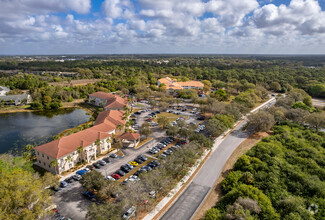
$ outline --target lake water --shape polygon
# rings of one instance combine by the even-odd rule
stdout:
[[[14,153],[19,152],[28,144],[32,144],[36,146],[52,140],[52,137],[67,129],[75,127],[88,121],[91,117],[85,110],[79,109],[62,109],[55,111],[27,112],[10,113],[6,114],[0,114],[0,153],[12,152]]]

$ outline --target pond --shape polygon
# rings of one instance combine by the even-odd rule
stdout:
[[[84,109],[62,109],[54,111],[26,112],[0,114],[0,154],[8,152],[14,153],[18,153],[23,150],[25,145],[30,144],[37,146],[52,140],[53,136],[67,129],[75,127],[88,121],[91,116]]]

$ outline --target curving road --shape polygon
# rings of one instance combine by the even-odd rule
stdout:
[[[242,122],[221,142],[219,146],[215,147],[211,155],[201,168],[188,187],[162,217],[161,220],[187,220],[191,219],[194,214],[204,200],[207,195],[219,177],[226,162],[233,152],[247,137],[254,132],[250,130],[243,131],[242,129],[246,123],[246,119]],[[259,107],[269,107],[275,103],[275,99],[272,99]],[[258,110],[256,109],[251,112]]]

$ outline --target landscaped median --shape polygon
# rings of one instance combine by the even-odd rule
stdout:
[[[162,112],[162,113],[157,114],[157,116],[153,121],[153,122],[157,122],[159,117],[164,117],[168,118],[169,122],[170,123],[177,120],[178,118],[182,117],[186,119],[189,116],[182,115],[178,115],[171,113],[166,112]]]
[[[126,175],[122,177],[117,181],[121,182],[125,181],[124,180],[128,178],[143,167],[144,166],[145,166],[149,163],[154,160],[153,158],[149,157],[147,161],[146,161],[141,164],[140,164],[134,168],[128,173],[124,174]]]
[[[139,144],[133,149],[137,149],[141,147],[145,144],[152,140],[154,138],[150,137],[148,137],[144,139],[139,142]]]

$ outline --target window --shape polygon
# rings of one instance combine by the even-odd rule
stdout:
[[[76,155],[76,152],[73,152],[73,155]]]
[[[38,151],[37,153],[39,155],[40,155]]]
[[[41,161],[39,160],[40,165],[41,163]]]
[[[50,168],[51,168],[50,164],[49,167]]]
[[[49,159],[49,157],[47,156],[48,161]]]
[[[44,167],[46,165],[44,161]]]
[[[44,154],[42,154],[42,157],[44,157]]]

